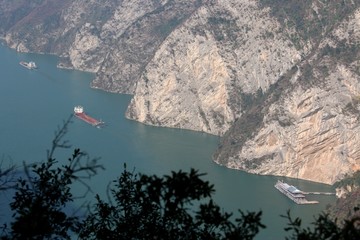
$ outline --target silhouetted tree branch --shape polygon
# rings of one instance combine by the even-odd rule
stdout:
[[[2,159],[0,165],[0,192],[2,192],[12,188],[16,185],[16,166],[13,164],[9,164],[9,166],[4,167],[4,159]]]
[[[288,220],[288,227],[285,228],[285,231],[291,232],[293,234],[287,239],[296,240],[356,240],[360,239],[360,217],[358,216],[353,217],[350,219],[345,221],[343,227],[339,227],[336,221],[332,221],[327,214],[320,214],[315,220],[312,224],[312,228],[308,227],[306,228],[302,228],[302,223],[300,218],[293,219],[290,214],[288,210],[287,214],[282,216]]]
[[[260,221],[261,212],[245,214],[241,212],[240,216],[234,223],[230,220],[232,214],[221,211],[211,198],[214,188],[210,183],[201,179],[202,174],[192,168],[190,172],[174,172],[163,177],[142,175],[127,171],[126,166],[124,171],[116,182],[115,187],[110,190],[112,199],[109,204],[96,195],[97,202],[92,211],[87,218],[80,234],[80,239],[181,239],[253,239],[260,229],[265,227]]]
[[[81,226],[81,222],[78,216],[67,213],[66,208],[75,198],[71,192],[71,185],[75,182],[81,182],[89,192],[90,186],[83,180],[92,178],[102,166],[96,163],[98,159],[90,159],[88,155],[78,149],[74,149],[73,153],[66,163],[60,166],[58,161],[54,157],[55,150],[59,148],[67,148],[72,147],[62,138],[66,135],[71,118],[71,116],[55,134],[51,149],[47,153],[47,161],[42,163],[36,163],[29,166],[24,163],[24,176],[18,178],[15,188],[16,192],[10,205],[14,219],[11,223],[11,229],[4,229],[2,239],[70,239],[71,232],[78,233]]]

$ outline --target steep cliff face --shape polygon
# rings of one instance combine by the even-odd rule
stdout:
[[[339,86],[333,89],[312,88],[305,92],[299,89],[294,92],[279,105],[272,105],[262,121],[262,126],[257,133],[248,139],[239,151],[232,155],[228,155],[224,163],[222,157],[218,156],[217,161],[231,168],[244,169],[252,173],[278,175],[305,179],[327,183],[332,183],[338,180],[345,174],[360,169],[360,152],[357,146],[360,139],[358,117],[351,112],[347,112],[347,104],[352,104],[351,94],[346,86]],[[338,72],[333,75],[335,81],[343,76]]]
[[[260,89],[264,91],[295,63],[300,59],[300,54],[291,43],[279,31],[279,24],[269,16],[269,12],[258,7],[255,1],[215,1],[205,4],[179,28],[171,33],[152,60],[147,66],[137,86],[134,97],[127,111],[127,117],[152,125],[182,128],[205,132],[217,135],[223,135],[229,128],[236,118],[241,116],[241,94],[252,93]]]
[[[102,1],[88,0],[59,1],[55,0],[23,1],[12,2],[0,0],[0,33],[8,45],[20,51],[44,52],[60,55],[59,67],[74,68],[95,73],[96,77],[90,86],[114,92],[135,94],[126,112],[128,118],[152,125],[189,129],[221,136],[219,147],[213,158],[216,162],[228,167],[256,173],[289,176],[327,183],[332,183],[344,175],[360,168],[359,134],[360,98],[360,1],[270,0],[158,0],[144,1],[106,0]]]
[[[225,63],[220,55],[216,42],[208,31],[204,30],[203,35],[192,34],[191,27],[199,21],[206,21],[206,17],[197,14],[170,35],[149,64],[147,66],[140,80],[137,85],[135,95],[128,109],[127,114],[128,117],[146,123],[160,126],[164,125],[172,127],[185,128],[207,132],[216,131],[220,131],[219,126],[223,125],[228,128],[234,117],[229,107],[228,99],[228,87],[230,79]],[[206,15],[208,10],[202,8],[197,12]]]
[[[229,167],[248,171],[253,173],[279,175],[299,178],[331,184],[340,179],[346,174],[360,169],[360,154],[358,143],[360,139],[359,122],[360,113],[359,96],[360,92],[359,70],[360,66],[358,61],[359,53],[358,45],[360,41],[359,34],[360,11],[356,10],[351,17],[336,25],[334,29],[323,38],[304,61],[300,62],[289,76],[282,79],[278,84],[281,88],[281,95],[276,101],[272,101],[271,92],[263,101],[265,108],[259,110],[260,114],[248,114],[258,117],[258,125],[250,135],[242,139],[234,135],[235,131],[231,131],[223,138],[221,147],[216,155],[216,161]],[[240,122],[232,127],[237,127],[241,129]]]

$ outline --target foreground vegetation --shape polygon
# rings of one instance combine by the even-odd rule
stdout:
[[[204,175],[193,169],[188,172],[178,171],[162,177],[145,175],[128,171],[125,166],[123,172],[115,182],[114,187],[109,190],[109,199],[105,200],[96,194],[96,204],[87,206],[88,210],[85,215],[77,214],[68,210],[70,205],[75,199],[70,187],[75,183],[80,183],[87,188],[86,179],[95,175],[102,167],[98,165],[96,159],[91,159],[79,149],[75,149],[65,165],[60,166],[53,156],[56,148],[63,147],[69,147],[61,140],[66,132],[67,122],[56,136],[46,162],[28,166],[24,165],[24,175],[17,177],[11,174],[13,169],[6,170],[2,168],[0,174],[0,190],[5,191],[12,189],[16,192],[10,205],[13,214],[13,218],[10,223],[2,225],[1,239],[69,239],[75,236],[79,239],[222,239],[253,239],[265,227],[261,222],[261,212],[239,212],[236,216],[232,213],[222,212],[220,207],[212,200],[214,186],[200,178]],[[288,218],[288,223],[285,229],[289,234],[289,239],[360,239],[360,217],[354,217],[345,221],[341,228],[326,215],[318,216],[311,229],[301,227],[301,220],[297,218],[293,219],[289,212],[283,217]]]

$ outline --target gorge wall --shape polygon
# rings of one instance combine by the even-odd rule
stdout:
[[[4,0],[0,0],[0,34],[9,46],[19,51],[52,53],[60,56],[59,67],[89,71],[96,74],[92,87],[114,92],[134,95],[126,112],[128,118],[151,125],[188,129],[221,136],[219,147],[213,157],[216,162],[225,166],[254,173],[287,176],[331,184],[360,168],[359,134],[360,98],[360,3],[353,1],[339,1],[255,0],[195,0],[109,1],[81,0],[65,1],[45,0],[32,3],[24,0],[13,3]]]

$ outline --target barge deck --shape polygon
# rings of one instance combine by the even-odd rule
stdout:
[[[91,125],[99,128],[100,127],[104,124],[104,122],[100,120],[98,120],[88,115],[83,111],[83,107],[81,106],[76,106],[74,109],[74,115],[85,122]]]

